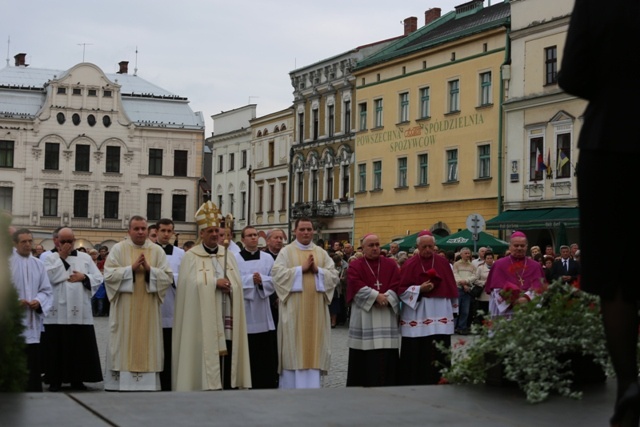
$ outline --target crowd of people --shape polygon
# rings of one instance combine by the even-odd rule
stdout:
[[[468,333],[477,309],[489,316],[508,315],[515,304],[525,303],[550,277],[570,283],[579,275],[578,246],[561,246],[559,257],[546,267],[533,246],[529,255],[526,235],[520,231],[511,235],[509,252],[499,259],[489,248],[480,248],[475,260],[470,248],[462,248],[453,256],[437,249],[435,236],[427,230],[420,232],[413,253],[402,252],[396,243],[385,252],[374,232],[362,236],[357,247],[348,242],[333,241],[328,248],[315,244],[313,222],[306,217],[295,220],[293,241],[285,246],[286,236],[280,228],[268,231],[264,248],[258,248],[259,232],[252,225],[242,228],[240,245],[232,241],[232,218],[225,218],[211,201],[202,204],[196,215],[198,241],[179,248],[173,221],[165,218],[150,226],[142,216],[131,216],[127,238],[111,247],[80,251],[71,228],[57,228],[53,234],[54,250],[32,249],[33,241],[29,229],[13,230],[14,253],[11,259],[12,278],[25,309],[24,323],[30,374],[28,391],[41,391],[43,380],[50,391],[59,391],[63,385],[82,391],[87,383],[103,382],[107,391],[182,391],[257,388],[320,388],[331,363],[331,328],[348,323],[349,359],[346,386],[375,386],[439,384],[441,368],[449,363],[442,349],[451,347],[451,335]],[[92,317],[108,314],[109,332],[104,370],[101,366]]]

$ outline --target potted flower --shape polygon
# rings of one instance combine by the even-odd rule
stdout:
[[[598,297],[581,291],[573,286],[556,281],[545,288],[528,303],[515,306],[512,316],[494,317],[474,329],[478,336],[454,344],[449,353],[452,359],[451,367],[443,369],[443,374],[449,383],[497,383],[512,382],[525,392],[527,400],[533,403],[544,401],[553,391],[565,396],[580,398],[582,394],[575,387],[586,382],[605,381],[604,369],[607,365],[608,359]],[[582,367],[587,372],[579,372]]]

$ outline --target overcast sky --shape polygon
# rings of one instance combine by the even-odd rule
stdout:
[[[294,98],[288,72],[360,46],[403,34],[403,19],[412,16],[418,17],[418,27],[424,26],[424,11],[440,6],[443,15],[466,1],[444,0],[182,0],[111,0],[102,2],[82,0],[3,0],[0,27],[3,57],[13,66],[15,53],[27,53],[27,64],[33,67],[65,70],[83,61],[94,63],[107,73],[117,73],[119,61],[129,61],[129,73],[133,75],[135,67],[139,76],[175,94],[189,98],[191,109],[204,113],[207,137],[213,130],[211,115],[253,103],[257,104],[257,115],[262,116],[290,106]]]

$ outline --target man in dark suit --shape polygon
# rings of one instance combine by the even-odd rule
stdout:
[[[555,261],[554,262],[552,268],[552,276],[553,280],[561,279],[565,283],[572,283],[577,279],[580,272],[579,263],[571,257],[570,247],[563,244],[560,248],[560,259]]]

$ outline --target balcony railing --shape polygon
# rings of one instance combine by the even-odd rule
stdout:
[[[305,217],[309,218],[328,217],[334,217],[336,213],[336,207],[334,202],[330,201],[325,201],[323,202],[317,202],[297,203],[292,207],[291,216],[293,218],[298,218]]]

